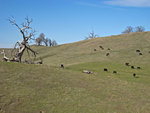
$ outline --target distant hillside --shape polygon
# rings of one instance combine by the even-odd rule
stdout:
[[[82,41],[74,43],[61,45],[59,46],[53,47],[49,47],[37,46],[33,48],[40,53],[38,57],[42,57],[44,62],[44,64],[57,66],[61,64],[62,63],[66,65],[79,64],[77,63],[104,61],[111,61],[119,63],[130,62],[134,63],[135,64],[139,63],[141,64],[145,64],[149,65],[150,64],[146,61],[150,60],[150,54],[148,53],[150,50],[150,32],[141,32],[143,33],[138,33],[126,34],[114,36],[107,37],[103,37],[92,39]],[[143,55],[141,56],[136,53],[136,51],[137,49],[141,50],[141,51]],[[100,45],[103,46],[104,50],[100,49],[99,47]],[[106,53],[110,53],[110,56],[106,57]],[[107,49],[110,48],[110,50]],[[93,50],[96,49],[96,51]]]

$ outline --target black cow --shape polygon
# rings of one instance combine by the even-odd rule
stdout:
[[[137,67],[137,69],[141,69],[141,67]]]
[[[110,48],[106,49],[109,50],[110,50]]]
[[[136,52],[140,52],[140,50],[136,50]]]
[[[117,74],[117,71],[113,71],[114,74]]]
[[[133,73],[133,77],[136,77],[136,75],[137,74]]]
[[[106,68],[104,68],[104,71],[108,71],[108,69]]]
[[[139,55],[144,55],[141,53],[139,53]]]
[[[134,66],[131,66],[132,69],[134,69]]]
[[[98,46],[101,48],[103,48],[103,46]]]
[[[64,65],[62,64],[61,63],[61,68],[65,69],[64,68]]]
[[[104,50],[103,46],[98,46],[103,50]]]
[[[111,53],[106,53],[106,56],[109,56],[110,54]]]
[[[129,66],[129,63],[125,63],[126,66]]]

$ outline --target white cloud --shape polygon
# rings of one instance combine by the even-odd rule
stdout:
[[[150,7],[150,0],[108,0],[110,1],[106,1],[105,3],[110,5],[114,5],[125,6],[140,7]]]

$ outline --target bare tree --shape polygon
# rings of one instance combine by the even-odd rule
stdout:
[[[50,39],[48,39],[49,46],[51,47],[52,45],[52,40]]]
[[[46,39],[44,33],[39,34],[41,35],[34,41],[38,44],[36,45],[41,45],[43,42],[45,46],[49,46],[48,45],[51,47],[52,46],[57,46],[58,45],[56,41],[54,40],[52,41],[51,39],[47,38]]]
[[[53,46],[57,46],[58,45],[56,41],[54,39],[51,44]]]
[[[40,37],[43,42],[45,38],[45,34],[43,33],[41,33],[39,37],[39,39]]]
[[[88,39],[97,38],[99,36],[96,34],[95,33],[93,30],[92,32],[90,32],[88,37],[85,38]]]
[[[39,36],[38,39],[37,37],[35,41],[38,46],[40,46],[42,42],[41,38]]]
[[[22,27],[19,26],[16,22],[14,17],[10,17],[12,18],[9,18],[9,22],[13,25],[17,27],[17,28],[20,32],[22,36],[23,41],[22,39],[22,41],[17,41],[17,43],[15,45],[14,50],[17,46],[18,47],[17,52],[14,57],[15,61],[17,61],[21,62],[21,60],[25,50],[27,50],[27,51],[29,55],[29,51],[33,53],[36,58],[36,56],[37,52],[36,52],[30,48],[29,44],[28,43],[29,40],[32,39],[33,35],[34,37],[35,30],[33,30],[30,26],[31,22],[32,24],[32,19],[30,19],[27,17],[25,18],[25,22],[21,24]]]
[[[133,27],[129,26],[127,26],[127,28],[121,33],[126,34],[128,34],[133,32]]]
[[[48,46],[49,39],[48,38],[44,38],[43,43],[44,41],[45,46]]]
[[[41,45],[42,43],[43,41],[44,43],[45,37],[44,33],[42,33],[38,36],[40,37],[37,37],[35,41],[37,44],[37,45]]]
[[[146,29],[142,26],[137,26],[135,32],[144,32],[145,30]]]

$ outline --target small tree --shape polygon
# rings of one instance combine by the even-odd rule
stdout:
[[[42,42],[41,38],[39,36],[38,39],[37,37],[35,41],[38,46],[40,46]]]
[[[58,45],[56,41],[54,39],[52,42],[52,46],[57,46]]]
[[[36,45],[41,45],[43,42],[45,46],[49,46],[48,45],[51,47],[52,46],[57,46],[58,45],[56,41],[54,40],[52,41],[51,39],[47,38],[46,39],[44,33],[41,33],[37,39],[34,41],[38,44]]]
[[[43,33],[41,33],[39,37],[40,38],[41,38],[42,42],[45,38],[45,34]]]
[[[99,36],[96,34],[95,33],[93,30],[92,32],[90,32],[88,37],[85,38],[88,39],[97,38]]]
[[[51,47],[52,46],[52,42],[51,39],[48,39],[49,46]]]
[[[129,26],[127,26],[127,28],[121,33],[126,34],[128,34],[133,32],[133,27]]]
[[[144,32],[145,30],[146,29],[142,26],[137,26],[135,32]]]
[[[44,38],[43,43],[44,41],[45,46],[48,46],[49,39],[48,38]]]
[[[37,45],[41,45],[42,43],[43,41],[44,43],[45,37],[44,33],[41,33],[37,39],[36,37],[35,43],[36,41]]]

